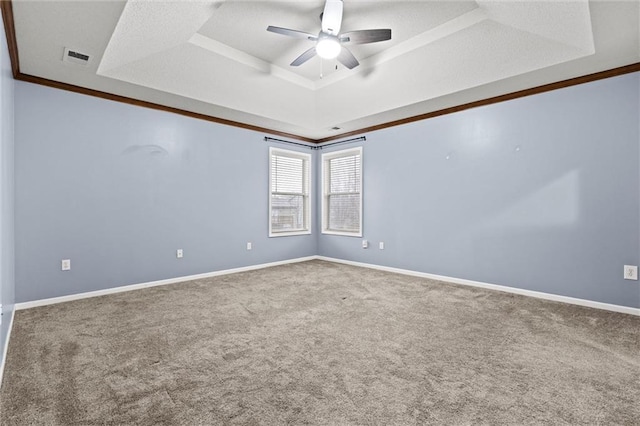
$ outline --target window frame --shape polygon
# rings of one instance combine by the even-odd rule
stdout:
[[[268,227],[268,233],[269,237],[280,237],[302,235],[309,235],[313,232],[311,223],[312,217],[311,210],[312,188],[311,180],[312,158],[311,154],[290,150],[273,147],[269,147],[269,172],[268,179],[269,177]],[[272,176],[273,170],[273,155],[278,156],[299,159],[303,160],[303,164],[306,164],[306,178],[306,196],[303,192],[303,215],[304,229],[300,230],[284,231],[273,231],[272,213],[273,187],[273,180]]]
[[[364,167],[362,146],[358,147],[323,153],[321,157],[321,184],[322,202],[321,211],[322,217],[321,234],[357,237],[363,237],[363,175]],[[329,229],[329,211],[328,200],[330,195],[328,181],[329,165],[331,160],[337,158],[354,156],[355,155],[360,155],[359,210],[359,227],[358,231],[338,231]]]

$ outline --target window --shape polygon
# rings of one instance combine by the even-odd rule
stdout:
[[[322,223],[322,232],[328,234],[362,236],[362,147],[330,153],[322,154],[322,186],[323,190]]]
[[[270,199],[269,208],[270,212],[269,231],[269,237],[292,235],[309,234],[310,230],[309,182],[310,174],[310,155],[292,151],[270,148]]]

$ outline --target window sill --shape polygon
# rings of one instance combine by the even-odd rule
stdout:
[[[322,234],[331,235],[344,236],[353,237],[357,237],[361,238],[363,236],[362,232],[354,232],[338,231],[324,230],[323,229]]]
[[[298,236],[301,235],[310,235],[312,231],[308,230],[304,230],[300,231],[280,232],[272,233],[271,231],[269,234],[269,238],[276,237]]]

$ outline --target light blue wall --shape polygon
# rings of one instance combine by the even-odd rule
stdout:
[[[268,238],[268,144],[259,133],[20,82],[16,82],[16,302],[22,302],[151,281],[314,255],[317,251],[317,235]],[[71,259],[71,271],[61,272],[61,259]],[[176,259],[177,248],[184,249],[184,259]],[[253,251],[245,250],[248,241],[253,242]]]
[[[3,25],[0,34],[0,302],[3,306],[2,324],[0,326],[0,366],[8,336],[10,319],[14,306],[15,277],[14,272],[14,81],[12,76],[7,44]]]
[[[267,239],[268,146],[261,134],[24,83],[16,83],[16,300],[20,302],[317,254],[635,307],[640,306],[639,283],[622,280],[622,264],[640,264],[640,125],[640,74],[636,73],[370,133],[364,145],[364,237],[373,243],[368,250],[361,249],[359,238],[318,235]],[[71,258],[72,271],[60,272],[60,259]],[[318,167],[320,153],[353,146],[348,144],[315,152]],[[175,259],[176,248],[185,249],[185,259]],[[247,240],[255,245],[251,252],[244,250]],[[378,251],[378,241],[384,241],[387,249]],[[321,199],[316,178],[317,202]],[[313,220],[319,230],[319,216]]]
[[[623,264],[640,265],[639,236],[640,72],[383,130],[368,134],[364,147],[364,237],[372,242],[371,248],[363,250],[359,238],[322,235],[319,240],[319,253],[325,256],[394,267],[640,308],[640,288],[638,282],[623,280]],[[385,241],[385,250],[378,250],[378,241]]]

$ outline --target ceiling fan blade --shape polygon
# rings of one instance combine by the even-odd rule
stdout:
[[[391,39],[391,29],[371,29],[367,30],[352,31],[344,33],[339,36],[340,41],[344,43],[362,44],[371,43],[389,40]]]
[[[301,31],[284,28],[272,26],[268,26],[267,31],[291,37],[298,38],[307,39],[313,41],[317,41],[317,35],[315,35]]]
[[[349,69],[352,69],[359,65],[358,60],[354,56],[346,47],[342,46],[339,55],[337,56],[337,60]]]
[[[324,10],[322,16],[322,22],[321,26],[324,33],[337,36],[339,33],[341,25],[343,12],[343,0],[327,0],[325,4]]]
[[[304,63],[315,56],[316,54],[316,50],[315,46],[306,51],[293,61],[290,65],[293,66],[298,66]]]

